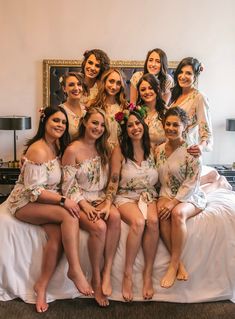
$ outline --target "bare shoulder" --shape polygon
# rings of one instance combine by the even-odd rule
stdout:
[[[62,160],[62,165],[72,165],[76,164],[76,157],[79,151],[80,146],[80,142],[79,141],[75,141],[68,145],[63,155]]]
[[[122,162],[123,158],[124,159],[123,155],[121,151],[121,149],[119,145],[115,146],[112,152],[112,162],[113,160]]]
[[[25,155],[25,157],[29,160],[38,164],[42,164],[48,161],[49,160],[47,151],[45,145],[41,140],[37,141],[31,145],[30,146],[27,151]]]

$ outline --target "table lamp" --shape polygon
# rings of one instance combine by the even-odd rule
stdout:
[[[20,130],[31,129],[31,117],[23,116],[18,116],[12,115],[14,116],[0,116],[0,130],[13,130],[14,132],[14,162],[18,161],[17,160],[16,149],[16,130]]]

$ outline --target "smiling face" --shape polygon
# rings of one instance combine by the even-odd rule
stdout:
[[[127,133],[131,140],[141,140],[143,136],[144,132],[144,128],[142,123],[140,121],[135,115],[131,114],[128,119],[126,124],[127,126]]]
[[[157,95],[153,89],[150,83],[146,81],[142,81],[142,82],[139,87],[139,93],[142,100],[147,104],[153,102],[157,103],[156,102]]]
[[[86,128],[85,132],[85,136],[90,139],[95,140],[99,139],[103,134],[105,130],[105,122],[104,118],[101,113],[96,112],[98,113],[92,113],[89,118],[84,124],[85,128]]]
[[[190,65],[186,65],[185,67],[184,65],[178,75],[178,82],[179,86],[183,89],[185,89],[193,87],[195,81],[195,77],[192,66]]]
[[[65,115],[62,112],[58,111],[49,117],[46,123],[45,128],[45,136],[46,136],[50,139],[59,139],[64,134],[66,127],[67,120]]]
[[[164,125],[165,134],[167,139],[170,140],[176,140],[178,139],[180,140],[184,137],[182,136],[185,129],[185,125],[184,124],[178,116],[173,115],[169,115],[166,119]]]
[[[108,76],[105,82],[105,90],[107,94],[107,95],[112,96],[116,96],[120,91],[122,86],[122,82],[120,76],[117,72],[114,71]]]
[[[65,83],[64,91],[67,95],[68,99],[80,99],[83,93],[83,89],[81,84],[79,80],[75,77],[77,76],[70,76],[66,78]]]
[[[147,62],[147,69],[150,74],[156,75],[160,72],[161,66],[161,61],[160,56],[157,52],[153,51],[150,55]]]
[[[93,54],[91,54],[88,58],[85,64],[84,70],[85,74],[85,78],[94,79],[98,76],[101,68],[100,65],[100,61],[96,59],[95,55]]]

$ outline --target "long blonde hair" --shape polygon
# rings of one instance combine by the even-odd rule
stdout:
[[[120,77],[121,82],[121,86],[120,91],[116,94],[115,98],[117,103],[118,103],[123,110],[127,107],[126,92],[125,94],[126,89],[123,72],[120,70],[116,68],[111,68],[103,73],[98,89],[98,93],[95,99],[91,101],[91,106],[97,107],[102,109],[106,112],[107,104],[106,100],[107,98],[107,93],[105,89],[105,86],[107,79],[111,73],[116,72]]]

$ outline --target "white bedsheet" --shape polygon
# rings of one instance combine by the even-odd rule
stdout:
[[[208,206],[202,213],[187,221],[188,231],[188,236],[182,257],[190,276],[188,282],[176,281],[174,286],[168,289],[161,288],[159,284],[161,278],[166,271],[169,260],[169,254],[160,240],[153,273],[155,294],[153,300],[176,302],[201,302],[231,299],[235,303],[235,192],[223,190],[218,190],[208,195]],[[10,300],[18,297],[29,303],[35,303],[35,297],[33,286],[39,275],[42,257],[43,245],[46,240],[45,233],[41,227],[20,222],[10,215],[5,201],[0,207],[0,300]],[[72,298],[80,296],[72,282],[66,277],[67,267],[67,261],[63,256],[49,285],[47,297],[48,302],[58,299]],[[125,253],[125,244],[128,231],[128,226],[122,222],[121,239],[114,261],[112,275],[113,293],[110,299],[122,301],[121,287]],[[134,300],[142,300],[142,284],[143,254],[141,249],[136,259],[134,270]],[[89,279],[91,272],[87,250],[87,241],[88,235],[81,230],[80,243],[80,253],[83,270]]]

